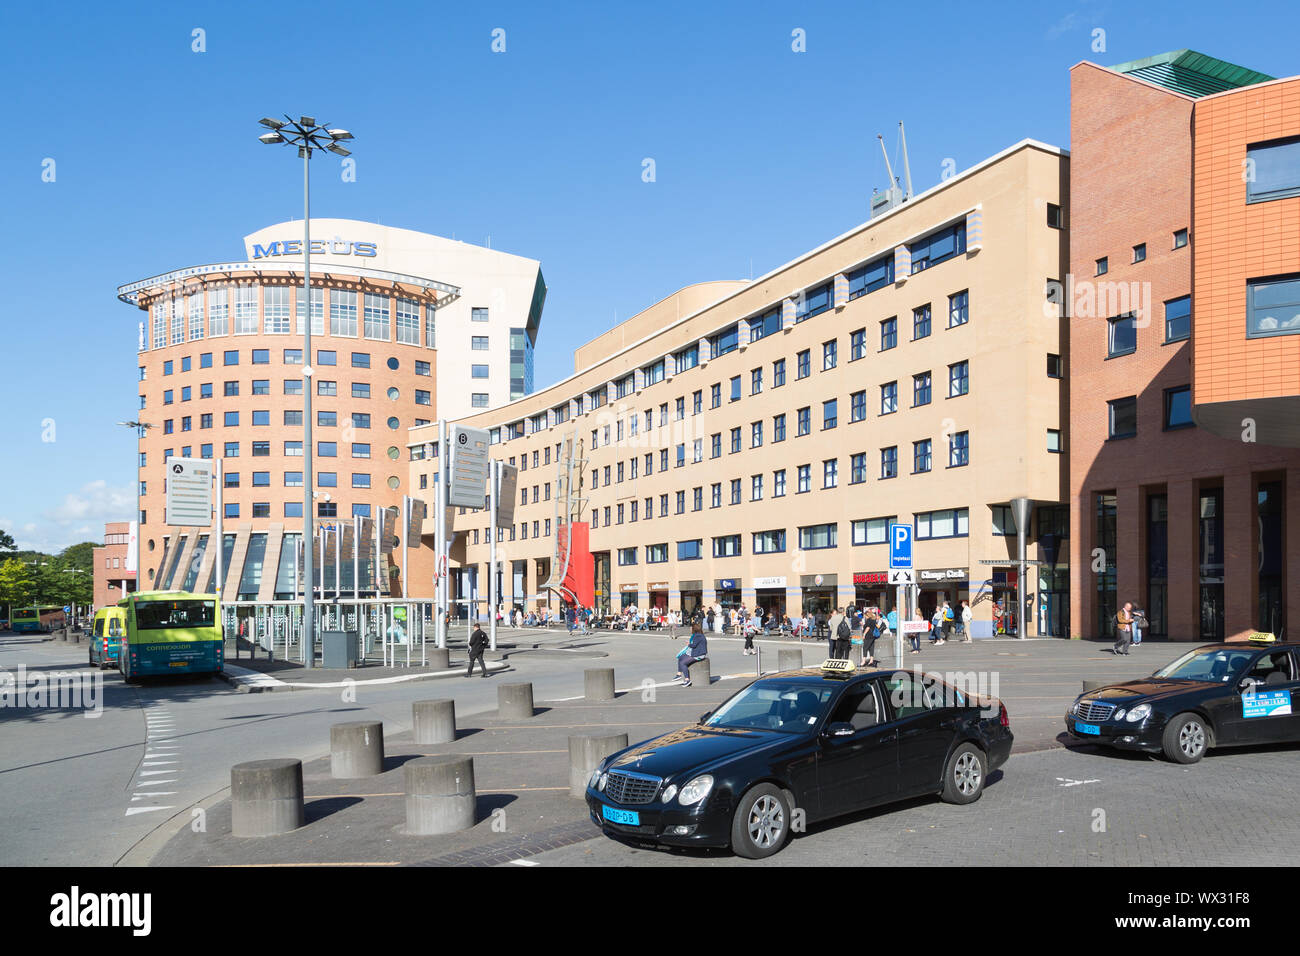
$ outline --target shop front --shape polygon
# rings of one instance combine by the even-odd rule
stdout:
[[[782,576],[755,578],[754,583],[756,608],[761,608],[767,614],[775,614],[779,618],[783,618],[787,614],[786,603],[786,578]]]
[[[927,621],[933,616],[935,609],[947,601],[952,609],[955,619],[961,614],[961,600],[969,600],[969,568],[940,568],[936,569],[921,569],[916,576],[917,584],[919,589],[917,603]]]
[[[668,600],[669,584],[665,581],[659,582],[652,582],[648,584],[648,609],[657,609],[661,612],[666,611],[668,607]]]
[[[992,604],[992,630],[994,636],[1016,636],[1019,617],[1017,613],[1019,574],[1017,567],[993,567],[990,582],[990,592]]]
[[[715,602],[723,610],[740,607],[741,602],[741,579],[715,579]]]
[[[619,586],[620,602],[620,609],[624,609],[637,605],[637,601],[640,593],[638,585],[634,584],[624,584]]]
[[[872,572],[857,572],[853,573],[854,593],[854,606],[858,609],[876,607],[885,610],[891,607],[895,603],[889,600],[888,571],[874,571]]]
[[[813,614],[817,619],[828,619],[835,609],[837,597],[838,574],[816,575],[801,575],[800,579],[803,614]]]
[[[681,608],[684,614],[684,619],[688,620],[703,603],[703,595],[702,580],[685,580],[679,582]]]

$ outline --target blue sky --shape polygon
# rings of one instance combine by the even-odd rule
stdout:
[[[134,437],[113,424],[136,414],[136,311],[115,300],[117,285],[178,267],[242,256],[242,235],[301,213],[301,171],[287,151],[258,144],[259,116],[303,112],[354,131],[357,182],[343,183],[335,159],[313,163],[313,214],[381,222],[476,242],[541,260],[549,291],[537,350],[537,387],[570,373],[573,347],[687,283],[761,274],[866,219],[868,196],[886,181],[876,133],[895,155],[897,120],[905,120],[915,190],[937,183],[947,158],[961,170],[1027,136],[1068,147],[1068,67],[1083,59],[1112,64],[1185,46],[1281,77],[1300,72],[1294,41],[1300,17],[1287,3],[1252,4],[1249,15],[1224,16],[1222,3],[1048,3],[889,5],[854,3],[455,4],[428,3],[8,4],[0,15],[0,64],[8,137],[0,157],[4,354],[0,524],[23,545],[54,549],[102,535],[103,521],[128,518],[133,507]],[[492,52],[492,30],[505,30],[505,53]],[[655,160],[656,182],[642,182],[643,159]],[[205,31],[206,52],[191,50],[195,28]],[[1106,52],[1093,52],[1095,28],[1105,30]],[[806,53],[791,50],[796,28],[806,35]],[[44,160],[54,159],[55,182],[42,182]]]

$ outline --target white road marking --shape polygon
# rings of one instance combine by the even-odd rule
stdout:
[[[521,859],[509,861],[515,865],[532,867],[539,866],[539,863],[531,860]]]
[[[1069,778],[1057,777],[1056,780],[1060,782],[1059,787],[1071,787],[1086,784],[1101,782],[1099,779],[1077,780]]]
[[[155,806],[153,807],[127,808],[125,812],[126,816],[142,813],[152,812],[161,810],[174,809],[174,806]]]
[[[179,763],[179,761],[173,760],[158,760],[154,761],[146,761],[142,763],[142,766],[159,766]]]

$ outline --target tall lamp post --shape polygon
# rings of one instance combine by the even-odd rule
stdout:
[[[295,122],[286,113],[284,122],[270,118],[263,118],[258,122],[271,131],[259,136],[259,140],[267,145],[285,144],[296,146],[303,161],[304,207],[304,235],[303,244],[304,266],[303,326],[304,334],[304,503],[303,547],[304,557],[304,607],[303,622],[304,666],[309,669],[314,667],[315,656],[313,591],[314,561],[312,542],[313,503],[312,384],[310,251],[309,161],[314,150],[327,150],[345,158],[351,153],[338,142],[353,139],[352,134],[344,129],[329,129],[316,123],[314,117],[302,116]]]
[[[140,505],[140,489],[138,455],[139,451],[137,447],[136,514],[135,522],[137,526],[135,543],[136,583],[136,592],[144,591],[143,582],[144,576],[141,558],[141,540],[143,531],[140,519],[141,512]],[[118,425],[135,429],[139,438],[143,438],[147,430],[156,426],[138,421],[130,421],[128,422],[117,422]],[[218,582],[218,591],[220,591],[220,582]]]

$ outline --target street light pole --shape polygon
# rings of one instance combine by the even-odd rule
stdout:
[[[136,592],[142,591],[143,573],[141,558],[141,548],[142,528],[140,503],[139,450],[137,445],[137,477],[135,482],[136,492],[136,517],[134,522],[137,526],[135,541],[136,585]],[[137,421],[117,422],[118,425],[136,429],[138,437],[143,437],[149,428],[156,427],[151,424]]]
[[[352,139],[352,133],[342,129],[328,129],[316,123],[313,117],[301,116],[297,122],[285,115],[285,123],[269,118],[263,118],[258,122],[272,131],[259,136],[260,141],[268,145],[281,144],[296,145],[303,163],[304,209],[304,297],[303,321],[304,335],[303,380],[304,404],[304,514],[303,519],[304,587],[303,640],[304,667],[311,669],[315,664],[314,613],[314,556],[312,547],[313,497],[312,388],[311,313],[309,163],[313,149],[327,150],[344,157],[351,155],[347,149],[338,145],[339,141]],[[322,575],[322,597],[324,593],[324,580]]]

